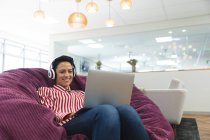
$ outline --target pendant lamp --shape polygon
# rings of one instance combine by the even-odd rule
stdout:
[[[107,18],[105,25],[106,23],[106,27],[113,27],[115,24],[114,20],[111,18],[110,9],[111,8],[110,4],[111,0],[107,0],[109,1],[109,15],[108,20]]]
[[[68,19],[68,23],[71,27],[76,28],[85,28],[87,26],[87,22],[88,22],[86,17],[83,13],[79,12],[79,2],[80,4],[81,0],[75,0],[77,4],[77,12],[75,12],[70,15],[69,15]]]
[[[89,13],[94,14],[94,13],[98,12],[99,8],[97,4],[94,2],[93,1],[93,0],[90,1],[92,2],[90,2],[86,5],[86,9]]]
[[[120,5],[122,9],[127,10],[131,8],[132,4],[132,0],[120,0]]]
[[[33,16],[36,20],[44,20],[45,18],[45,14],[43,10],[41,10],[41,5],[40,0],[39,1],[39,5],[38,10],[34,11]]]

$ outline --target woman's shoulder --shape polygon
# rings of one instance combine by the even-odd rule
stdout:
[[[81,90],[72,90],[71,92],[84,94],[85,92]]]
[[[55,87],[40,87],[39,86],[38,91],[49,90],[51,90]]]
[[[39,87],[37,91],[37,93],[41,96],[45,96],[53,94],[56,94],[57,92],[57,90],[53,87]]]

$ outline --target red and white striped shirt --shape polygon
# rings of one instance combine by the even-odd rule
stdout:
[[[80,90],[71,90],[69,86],[68,90],[59,85],[54,85],[54,87],[40,87],[38,90],[38,94],[41,100],[41,104],[42,104],[51,109],[56,115],[57,120],[60,125],[62,125],[64,124],[72,118],[68,118],[67,120],[63,120],[64,117],[68,114],[76,113],[77,111],[83,107],[84,101],[84,92]]]

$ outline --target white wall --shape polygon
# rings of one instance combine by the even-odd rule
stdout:
[[[185,112],[199,112],[210,113],[210,70],[194,70],[190,71],[178,71],[158,72],[148,72],[136,73],[135,76],[135,82],[136,86],[141,87],[153,89],[158,88],[167,88],[171,79],[174,78],[180,79],[188,90],[186,101],[184,109]]]

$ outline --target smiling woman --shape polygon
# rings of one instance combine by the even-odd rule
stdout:
[[[90,139],[111,140],[120,140],[120,137],[127,139],[132,138],[132,140],[149,140],[149,136],[147,132],[141,119],[136,111],[132,106],[128,105],[122,105],[114,106],[110,104],[102,104],[91,107],[84,107],[84,91],[80,90],[72,90],[70,86],[75,78],[75,65],[72,57],[67,56],[59,56],[52,62],[49,73],[49,77],[53,79],[55,83],[53,87],[40,87],[37,92],[41,100],[41,104],[48,108],[55,114],[57,123],[64,127],[68,136],[71,136],[78,133],[85,135]],[[112,135],[108,134],[112,133]]]

